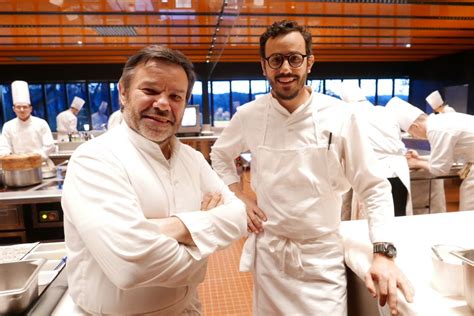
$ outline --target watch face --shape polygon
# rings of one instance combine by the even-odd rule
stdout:
[[[386,251],[387,256],[391,258],[395,257],[397,253],[396,249],[393,245],[389,244],[387,247],[387,253]]]

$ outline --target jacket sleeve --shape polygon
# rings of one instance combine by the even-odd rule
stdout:
[[[197,258],[206,257],[212,253],[228,246],[235,241],[246,235],[247,224],[245,206],[229,189],[210,166],[200,153],[196,152],[196,160],[199,164],[201,189],[203,194],[209,192],[214,193],[221,193],[224,199],[224,203],[218,207],[205,211],[179,213],[175,215],[181,219],[190,232],[199,252],[194,254]]]
[[[40,153],[43,158],[46,158],[55,151],[55,149],[54,140],[50,129],[48,124],[44,121],[40,121],[40,129],[41,145],[41,149],[39,153]]]
[[[213,146],[210,155],[212,166],[217,173],[222,179],[226,185],[229,185],[240,181],[240,179],[236,169],[235,160],[241,153],[246,151],[249,149],[244,137],[246,132],[241,121],[241,112],[238,111],[233,117]]]
[[[0,134],[0,156],[7,155],[8,155],[11,153],[11,149],[6,139],[3,134]]]
[[[196,260],[186,246],[160,233],[158,225],[144,216],[137,197],[118,158],[106,153],[101,155],[93,148],[86,151],[79,148],[74,154],[69,164],[62,197],[62,205],[67,223],[65,227],[66,238],[73,240],[80,239],[81,251],[90,253],[103,272],[118,288],[125,289],[148,286],[176,287],[199,282],[207,260]],[[238,234],[237,228],[229,228],[233,237]],[[69,225],[75,229],[68,229]]]
[[[451,130],[437,131],[439,130],[428,131],[428,138],[430,143],[431,149],[431,154],[429,160],[429,167],[432,174],[437,176],[448,173],[453,163],[454,159],[453,154],[453,150],[458,138],[455,131]]]
[[[393,242],[394,238],[391,224],[394,214],[394,208],[391,193],[391,186],[387,179],[382,177],[383,172],[370,145],[368,136],[365,129],[361,128],[360,123],[355,114],[351,114],[342,130],[346,175],[351,183],[354,190],[361,198],[364,202],[368,211],[368,221],[370,238],[372,242]]]

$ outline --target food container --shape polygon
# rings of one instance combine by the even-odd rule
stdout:
[[[464,285],[464,296],[469,307],[474,311],[474,249],[469,249],[471,250],[455,251],[451,253],[456,256],[462,260]]]
[[[12,187],[22,187],[37,184],[42,182],[42,173],[41,168],[42,160],[41,155],[34,153],[28,153],[24,154],[14,154],[0,157],[4,174],[5,185]]]
[[[0,315],[11,315],[23,313],[38,296],[38,274],[42,266],[47,261],[44,259],[38,259],[34,260],[28,260],[3,263],[0,264]]]
[[[462,260],[451,254],[451,251],[463,250],[460,247],[448,245],[434,245],[432,248],[433,252],[432,257],[433,268],[432,283],[433,288],[439,292],[442,296],[463,296],[464,292],[463,281]]]
[[[10,187],[21,187],[28,186],[41,183],[43,178],[42,175],[42,170],[39,166],[39,168],[26,169],[22,170],[4,170],[4,174],[5,184]]]

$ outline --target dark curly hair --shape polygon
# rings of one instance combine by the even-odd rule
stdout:
[[[306,51],[307,56],[312,54],[312,37],[310,32],[306,30],[306,28],[298,25],[297,21],[285,20],[275,22],[270,26],[267,29],[260,37],[260,56],[265,59],[265,45],[269,38],[275,38],[278,36],[287,34],[291,32],[297,32],[301,33],[305,41]]]

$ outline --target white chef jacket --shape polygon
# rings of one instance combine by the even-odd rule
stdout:
[[[284,149],[298,147],[302,145],[314,143],[313,123],[310,110],[306,109],[309,103],[290,113],[280,105],[271,95],[267,94],[239,108],[212,148],[211,157],[213,167],[227,185],[239,182],[239,177],[233,160],[242,152],[250,151],[252,155],[251,180],[251,186],[255,192],[257,185],[257,149],[259,145],[260,135],[266,129],[262,125],[265,106],[269,103],[279,105],[271,107],[268,119],[267,146]],[[319,119],[316,123],[320,129],[333,131],[332,142],[338,142],[343,151],[339,153],[341,170],[350,183],[354,190],[367,204],[369,222],[370,238],[372,242],[382,241],[387,242],[393,241],[393,234],[390,222],[393,215],[393,204],[388,181],[384,179],[374,154],[364,130],[360,127],[355,114],[341,100],[312,92],[314,97],[323,98],[326,102],[334,105],[319,109],[318,115]],[[298,119],[299,112],[304,113],[305,119]]]
[[[466,114],[453,112],[436,115],[429,115],[427,121],[427,135],[431,148],[431,152],[429,160],[430,172],[434,175],[442,175],[448,173],[454,162],[474,162],[474,116]]]
[[[429,115],[427,121],[427,137],[431,147],[431,152],[429,160],[429,169],[432,174],[437,175],[442,175],[448,173],[454,162],[465,163],[469,162],[474,163],[474,116],[461,113],[451,112],[453,113],[445,113],[441,115]],[[460,188],[460,210],[470,210],[474,209],[474,197],[473,193],[474,187],[474,168],[472,168],[466,178],[462,182]]]
[[[77,127],[77,118],[70,109],[68,109],[58,114],[56,118],[57,125],[58,139],[59,140],[66,140],[66,136],[71,133],[76,133],[78,132]]]
[[[7,142],[7,141],[3,135],[4,134],[0,134],[0,156],[7,155],[11,153],[10,147]]]
[[[82,145],[74,152],[69,163],[62,196],[65,236],[68,253],[68,281],[70,293],[75,303],[89,313],[118,315],[127,314],[175,315],[181,313],[195,296],[196,289],[205,276],[207,257],[212,253],[227,246],[246,233],[246,219],[245,206],[219,178],[199,152],[173,138],[171,160],[166,160],[157,144],[148,140],[132,130],[124,123],[110,131]],[[189,230],[197,247],[188,247],[160,233],[158,226],[152,219],[178,216]],[[224,204],[208,211],[199,211],[203,195],[208,192],[221,192],[224,198]]]
[[[116,110],[118,111],[113,112],[109,118],[107,126],[107,129],[110,129],[118,125],[122,122],[122,111],[120,110]]]
[[[44,160],[47,156],[55,151],[55,146],[53,137],[51,131],[47,122],[41,118],[30,116],[25,122],[17,118],[10,120],[4,124],[2,133],[6,140],[11,152],[16,154],[23,153],[29,153],[33,152],[41,155]]]
[[[409,167],[405,156],[406,150],[405,146],[401,139],[401,134],[399,125],[391,116],[387,111],[385,107],[379,106],[374,106],[370,104],[363,104],[360,102],[350,105],[356,107],[356,112],[364,122],[366,120],[367,132],[371,146],[381,164],[384,178],[397,177],[402,181],[408,192],[406,211],[407,215],[413,215],[411,196]]]

